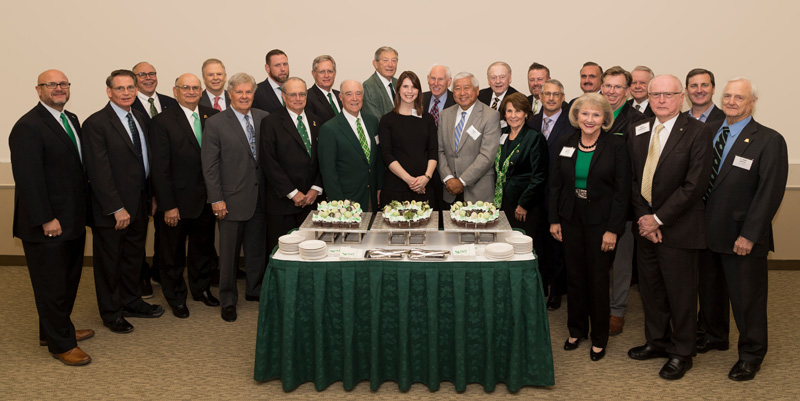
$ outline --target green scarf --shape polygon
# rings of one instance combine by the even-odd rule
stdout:
[[[502,163],[502,168],[501,165],[502,144],[499,148],[495,160],[495,170],[497,175],[496,180],[495,192],[493,204],[499,209],[502,205],[503,187],[508,178],[507,175],[510,159],[514,153],[518,151],[521,141],[512,149],[512,150]],[[519,133],[522,134],[523,130]]]

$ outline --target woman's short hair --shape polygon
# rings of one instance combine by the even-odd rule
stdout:
[[[606,98],[598,93],[586,93],[575,100],[570,109],[569,116],[569,120],[572,126],[579,128],[578,119],[578,114],[582,108],[591,107],[601,110],[603,113],[603,122],[602,129],[606,130],[610,129],[614,121],[614,115],[610,104]]]
[[[525,111],[526,115],[526,121],[530,118],[532,114],[532,107],[526,96],[516,91],[515,93],[505,96],[501,103],[499,110],[501,114],[501,118],[504,119],[507,105],[510,104],[517,110]]]

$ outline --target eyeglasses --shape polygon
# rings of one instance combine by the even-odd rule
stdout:
[[[136,74],[138,77],[143,78],[147,77],[154,78],[157,76],[157,72],[141,72]]]
[[[302,92],[298,93],[285,93],[285,94],[288,98],[293,99],[298,98],[303,99],[307,97],[307,93],[305,92]]]
[[[114,91],[118,93],[128,92],[132,92],[136,91],[136,87],[131,85],[132,86],[121,86],[110,88]]]
[[[46,83],[42,83],[37,85],[39,86],[43,86],[47,88],[48,89],[56,89],[54,88],[59,87],[62,89],[68,89],[71,85],[71,83],[67,82],[57,82],[59,83],[53,82],[48,82]]]
[[[627,88],[627,86],[615,85],[607,84],[605,84],[601,87],[605,90],[610,90],[619,91]]]
[[[183,86],[176,86],[177,88],[183,92],[191,92],[189,91],[197,92],[201,91],[201,87],[199,86],[191,86],[185,85]]]
[[[563,93],[561,92],[543,92],[540,94],[544,97],[559,97],[563,95]]]
[[[671,100],[674,96],[684,93],[682,92],[652,92],[654,93],[649,93],[648,96],[653,99],[657,99],[661,97],[662,97],[667,100]]]

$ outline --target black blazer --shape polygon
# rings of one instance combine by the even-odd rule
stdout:
[[[541,133],[524,125],[518,136],[520,146],[514,153],[510,155],[507,179],[503,186],[503,197],[502,201],[504,205],[508,202],[514,205],[518,205],[529,211],[545,203],[544,195],[548,171],[548,156],[547,141]],[[507,138],[505,143],[500,146],[500,150],[510,145]],[[509,127],[501,131],[505,134],[510,132]],[[496,172],[505,160],[500,160],[500,165],[495,167]]]
[[[778,132],[751,120],[737,137],[722,165],[706,204],[706,221],[708,229],[708,249],[718,253],[733,254],[734,243],[740,235],[755,243],[750,255],[757,257],[766,257],[769,251],[774,249],[773,235],[771,223],[783,199],[788,173],[788,157],[786,141]],[[737,156],[753,161],[749,169],[732,166]],[[719,122],[711,128],[712,135],[716,134],[723,123]]]
[[[323,189],[322,179],[320,172],[317,151],[319,131],[321,125],[318,118],[306,110],[307,121],[303,121],[311,138],[311,156],[307,151],[294,122],[291,118],[287,109],[283,108],[271,114],[261,122],[261,154],[259,161],[267,179],[266,210],[267,214],[288,215],[303,212],[303,208],[295,207],[293,201],[286,197],[295,189],[307,194],[313,184]],[[304,210],[311,210],[316,205],[309,205]]]
[[[587,181],[589,225],[602,225],[606,231],[621,235],[624,231],[630,196],[631,181],[630,162],[625,140],[623,136],[601,132],[590,163]],[[553,224],[571,220],[575,203],[575,169],[578,150],[578,141],[581,134],[579,129],[562,139],[561,148],[568,147],[576,148],[571,157],[560,156],[554,162],[550,177],[549,222]]]
[[[553,167],[553,162],[557,160],[557,156],[561,150],[563,138],[573,133],[575,129],[569,122],[569,106],[565,101],[562,105],[562,111],[552,128],[550,134],[546,140],[548,148],[548,171],[551,171]],[[541,132],[542,122],[544,117],[543,112],[539,112],[531,117],[527,123],[528,127],[538,132]]]
[[[423,93],[422,105],[423,107],[423,114],[430,114],[430,104],[432,96],[432,91],[427,91]],[[453,93],[448,88],[447,93],[447,97],[443,106],[442,111],[447,108],[456,104]]]
[[[201,96],[199,104],[200,106],[204,106],[213,109],[213,104],[209,98],[207,90],[203,90]],[[229,94],[223,90],[223,95],[220,97],[223,97],[226,105],[226,108],[230,107],[231,100]]]
[[[717,129],[721,126],[726,117],[725,112],[715,105],[714,106],[706,119],[705,123],[711,127],[717,127]],[[689,110],[680,113],[688,116]],[[717,131],[712,131],[715,133]]]
[[[55,242],[76,239],[85,232],[88,202],[86,178],[78,151],[63,127],[40,102],[19,119],[13,127],[9,136],[9,144],[15,188],[13,235],[23,241],[36,242]],[[46,237],[42,225],[58,218],[63,233],[57,237]],[[80,125],[76,115],[64,109],[64,114],[68,117],[75,129],[74,134],[83,142]]]
[[[630,103],[623,104],[622,109],[612,125],[606,132],[613,134],[621,134],[626,135],[630,126],[634,125],[638,122],[647,119],[643,114],[632,107]]]
[[[637,110],[635,111],[639,111],[646,118],[654,117],[655,115],[652,110],[650,106],[650,105],[649,101],[644,111],[641,111]],[[633,105],[634,99],[632,98],[626,102],[626,106],[630,108],[631,110],[635,110]]]
[[[491,87],[490,87],[479,90],[478,100],[487,105],[491,107],[492,99],[494,93]],[[518,91],[514,88],[510,86],[509,87],[503,99],[507,96],[513,93],[515,93]],[[501,114],[501,120],[503,117],[502,112]],[[499,103],[498,106],[499,109]]]
[[[143,192],[148,202],[149,193],[148,182],[142,182],[143,168],[134,150],[133,142],[109,102],[104,108],[90,116],[84,123],[83,129],[84,149],[84,162],[90,185],[93,220],[93,227],[114,227],[116,223],[113,213],[124,207],[133,218],[139,210],[141,196]],[[132,107],[132,113],[143,130],[142,136],[146,139],[142,146],[147,148],[150,162],[152,162],[151,147],[149,143],[148,126],[143,115]],[[144,215],[150,214],[148,209]]]
[[[268,79],[266,79],[259,83],[254,94],[252,107],[268,112],[272,114],[280,110],[285,108],[281,99],[277,97]]]
[[[160,113],[172,107],[177,107],[178,105],[177,101],[173,98],[169,96],[161,94],[156,92],[158,98],[162,109],[158,112]],[[136,110],[140,112],[143,116],[145,120],[144,120],[148,125],[151,118],[149,108],[149,103],[146,108],[137,96],[134,101],[131,107]]]
[[[306,107],[306,112],[313,114],[320,119],[319,124],[323,124],[331,119],[336,115],[330,104],[328,99],[318,87],[314,84],[309,88]],[[339,98],[340,91],[332,89],[332,96],[337,103],[341,112],[342,109],[342,104]]]
[[[151,121],[150,134],[152,147],[151,168],[151,180],[159,211],[167,211],[178,207],[181,218],[197,218],[201,213],[206,203],[207,195],[201,163],[201,147],[195,136],[193,127],[189,123],[182,107],[173,107],[155,116]],[[198,114],[203,129],[207,119],[219,112],[215,109],[198,105]]]

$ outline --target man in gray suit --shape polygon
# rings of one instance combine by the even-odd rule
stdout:
[[[472,201],[492,201],[494,196],[495,179],[494,162],[500,141],[500,114],[481,102],[477,102],[479,89],[477,79],[472,73],[462,72],[454,76],[453,85],[454,98],[459,107],[449,107],[442,112],[438,129],[438,137],[439,159],[438,170],[445,186],[444,203],[451,204],[457,200]]]
[[[231,98],[231,107],[207,120],[201,151],[203,172],[208,194],[208,200],[218,221],[219,231],[219,265],[220,269],[219,294],[222,308],[221,315],[224,320],[230,322],[237,320],[236,305],[238,298],[235,261],[238,257],[236,250],[237,240],[243,243],[247,278],[246,283],[246,300],[258,301],[265,267],[266,217],[263,206],[266,186],[264,176],[258,164],[261,120],[268,116],[267,112],[252,108],[253,96],[256,89],[256,83],[253,77],[243,72],[232,75],[228,83],[228,93]]]
[[[397,79],[393,77],[397,70],[398,54],[396,50],[387,46],[383,46],[376,50],[373,63],[376,72],[363,83],[364,93],[364,105],[361,113],[373,115],[379,119],[385,114],[392,110],[394,106],[394,100],[397,87]]]

